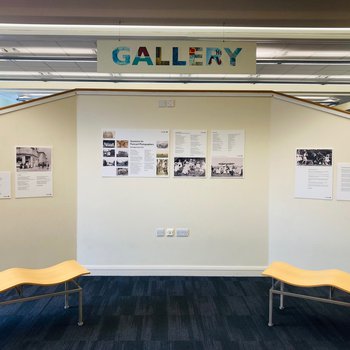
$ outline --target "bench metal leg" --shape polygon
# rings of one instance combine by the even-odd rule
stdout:
[[[271,289],[274,287],[270,287],[272,288],[269,290],[269,317],[268,326],[272,327],[273,325],[273,289]]]
[[[282,310],[284,309],[284,293],[283,295],[284,289],[284,283],[282,282],[280,282],[280,292],[281,290],[280,299],[280,304],[279,309]]]
[[[67,292],[65,295],[65,302],[64,309],[68,309],[69,307],[69,295]],[[67,282],[65,282],[65,291],[67,291],[68,287]]]
[[[329,290],[329,299],[332,299],[333,297],[333,295],[334,287],[331,286]]]
[[[82,298],[83,300],[82,290],[80,290],[79,293],[79,317],[78,326],[82,326],[83,324],[83,309],[82,302],[83,304]]]

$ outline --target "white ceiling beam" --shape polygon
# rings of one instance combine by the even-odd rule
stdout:
[[[237,27],[215,26],[152,26],[108,25],[65,25],[23,24],[16,24],[0,23],[0,35],[43,36],[50,36],[54,35],[63,36],[70,36],[109,37],[117,39],[123,37],[179,37],[202,38],[219,38],[225,40],[233,39],[237,40],[272,39],[299,39],[350,40],[350,28],[299,28],[277,27]]]
[[[314,84],[248,84],[216,83],[180,83],[176,82],[172,83],[141,83],[137,82],[133,83],[129,82],[57,82],[48,81],[46,82],[38,81],[0,81],[0,87],[1,91],[21,90],[53,90],[60,91],[81,88],[106,89],[148,89],[167,90],[171,89],[178,90],[225,90],[229,91],[240,90],[251,90],[260,91],[269,90],[293,94],[303,93],[314,94],[350,95],[350,85],[346,84],[334,84],[330,85]]]

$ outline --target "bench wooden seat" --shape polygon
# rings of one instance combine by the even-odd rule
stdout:
[[[264,270],[262,275],[272,277],[272,286],[269,292],[269,326],[273,325],[272,319],[273,307],[273,295],[275,294],[280,295],[280,309],[284,309],[284,301],[283,297],[287,296],[305,299],[340,305],[349,307],[350,303],[336,300],[333,299],[333,290],[336,288],[348,293],[350,293],[350,274],[341,270],[336,269],[320,270],[309,270],[301,269],[284,262],[274,262]],[[324,298],[316,297],[303,294],[292,293],[285,291],[284,284],[300,287],[319,287],[326,286],[330,288],[328,297]],[[279,284],[280,288],[278,290],[277,288]]]
[[[14,303],[34,300],[42,298],[61,295],[65,295],[65,308],[69,308],[68,299],[69,294],[75,293],[79,293],[79,318],[78,325],[83,325],[82,314],[82,288],[75,280],[77,277],[91,273],[75,260],[68,260],[53,266],[41,269],[11,268],[0,272],[0,292],[4,292],[15,287],[18,293],[18,297],[13,299],[7,300],[0,302],[0,305],[6,305]],[[24,285],[33,285],[46,286],[62,284],[64,282],[64,290],[56,292],[29,296],[24,296],[23,289]],[[75,287],[72,289],[69,288],[69,283],[73,283]]]

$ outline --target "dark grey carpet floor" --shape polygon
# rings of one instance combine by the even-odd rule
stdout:
[[[0,349],[71,350],[79,349],[149,350],[234,350],[238,349],[315,350],[350,349],[350,308],[309,301],[286,298],[286,309],[282,311],[278,310],[276,296],[274,316],[275,327],[268,327],[268,292],[271,282],[268,278],[228,277],[81,277],[80,282],[84,289],[84,326],[77,327],[77,296],[70,297],[72,308],[63,310],[63,297],[58,297],[0,307]],[[328,295],[325,288],[311,290],[313,295]],[[29,286],[24,290],[29,294],[39,290],[38,287]],[[349,300],[344,293],[339,292],[335,293],[341,300]],[[15,294],[11,291],[2,296],[1,301]]]

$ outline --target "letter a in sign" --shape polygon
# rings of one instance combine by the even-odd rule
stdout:
[[[148,52],[147,48],[145,47],[139,47],[138,52],[133,61],[132,65],[138,65],[140,61],[141,62],[146,62],[148,66],[149,65],[153,65],[153,63]],[[145,57],[142,57],[143,56]]]

